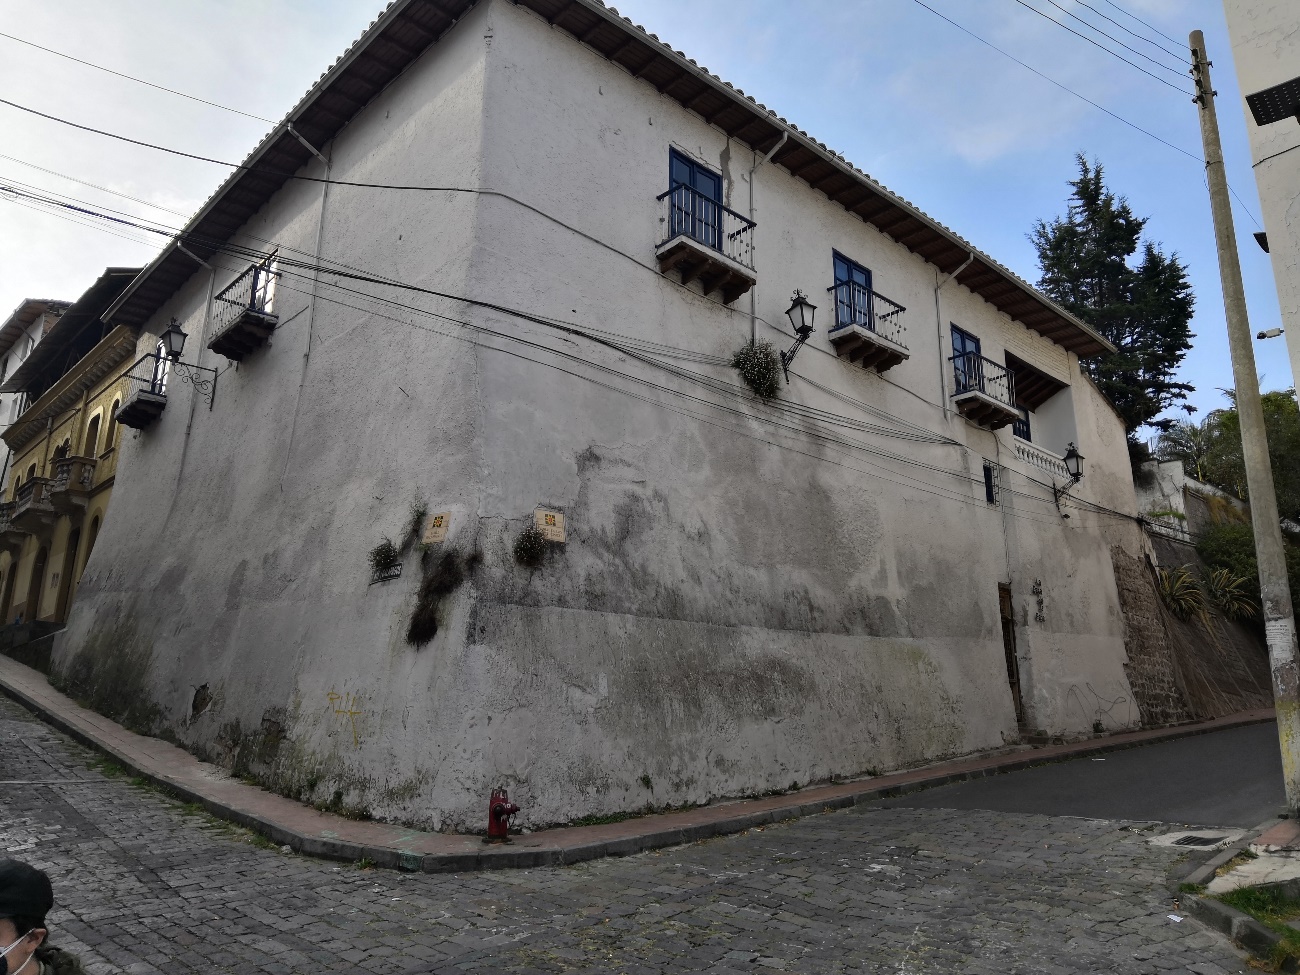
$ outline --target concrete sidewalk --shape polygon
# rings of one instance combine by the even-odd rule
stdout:
[[[0,655],[0,690],[51,724],[156,785],[303,854],[348,861],[368,859],[377,865],[409,871],[449,872],[558,865],[676,845],[937,786],[1038,765],[1273,720],[1273,710],[1265,709],[1172,728],[1124,733],[1083,742],[966,758],[913,770],[806,789],[785,795],[717,803],[689,811],[650,815],[598,826],[555,828],[517,836],[509,846],[485,846],[479,837],[430,833],[383,823],[349,820],[240,782],[221,769],[161,740],[137,735],[55,691],[41,673]]]

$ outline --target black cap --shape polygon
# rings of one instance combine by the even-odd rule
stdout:
[[[48,876],[43,872],[23,862],[12,859],[2,859],[0,863],[0,918],[22,917],[43,920],[53,905],[52,887]]]

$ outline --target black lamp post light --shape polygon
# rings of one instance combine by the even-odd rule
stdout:
[[[787,384],[789,384],[788,368],[799,350],[814,330],[814,322],[816,306],[811,304],[801,290],[797,290],[793,293],[791,306],[786,312],[798,339],[790,349],[781,353],[780,360]]]
[[[198,394],[203,397],[211,410],[214,401],[217,369],[180,361],[188,335],[173,316],[168,326],[160,335],[156,351],[143,357],[137,365],[141,365],[147,360],[154,360],[148,382],[149,391],[156,395],[165,395],[168,378],[173,369],[183,383],[191,384]],[[132,378],[138,380],[143,379],[133,367]]]
[[[1083,470],[1082,463],[1085,458],[1078,451],[1075,443],[1070,442],[1062,459],[1070,480],[1063,486],[1053,485],[1054,501],[1060,512],[1060,501],[1083,477]],[[1061,512],[1063,518],[1069,518],[1068,514]]]

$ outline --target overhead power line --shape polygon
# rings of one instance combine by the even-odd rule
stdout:
[[[11,156],[0,154],[0,159],[12,162],[112,195],[178,216],[188,218],[190,214],[172,209],[125,193],[108,187],[93,183]]]
[[[1155,80],[1192,98],[1192,91],[1174,84],[1133,62],[1090,37],[1075,30],[1024,0],[1014,0],[1020,5],[1076,36],[1095,46],[1154,80]],[[1146,58],[1155,64],[1181,77],[1181,73],[1152,59]]]
[[[1176,45],[1181,43],[1176,39],[1171,37],[1135,15],[1121,7],[1112,0],[1104,0],[1109,6],[1147,28],[1162,37],[1168,40]]]
[[[218,103],[156,84],[64,53],[0,31],[0,36],[10,40],[109,74],[193,101],[270,124],[276,124],[272,120]]]
[[[932,7],[922,0],[913,0],[917,4],[951,25],[957,28],[988,47],[1003,55],[1044,80],[1083,101],[1117,121],[1198,162],[1203,162],[1202,157],[1186,149],[1164,139],[1128,119],[1121,116],[1041,71]]]
[[[1063,6],[1056,0],[1045,0],[1051,5],[1084,26],[1123,48],[1155,65],[1182,77],[1185,72],[1180,69],[1175,69],[1162,62],[1155,59],[1131,46],[1113,35],[1106,32],[1089,21]],[[1171,54],[1162,47],[1157,46],[1159,50],[1168,56],[1172,56],[1189,70],[1192,62],[1180,54]]]
[[[1176,57],[1182,62],[1191,65],[1182,50],[1172,50],[1162,45],[1158,42],[1125,26],[1113,18],[1082,0],[1076,0],[1077,3],[1123,30],[1132,36]]]
[[[1074,89],[1060,82],[995,44],[921,0],[913,0],[920,6],[944,21],[1056,87],[1072,95],[1113,119],[1204,166],[1204,160],[1202,156],[1168,141],[1134,122],[1114,112]],[[1233,189],[1233,194],[1251,219],[1258,227],[1261,223]]]

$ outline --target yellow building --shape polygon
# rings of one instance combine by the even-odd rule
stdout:
[[[135,351],[137,330],[126,326],[109,327],[99,317],[139,272],[133,268],[109,268],[58,320],[0,389],[3,393],[22,393],[24,406],[2,436],[11,453],[0,516],[0,623],[40,621],[62,624],[107,510],[115,476],[120,429],[115,417],[129,383],[124,374]]]

